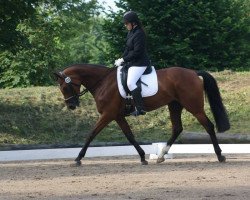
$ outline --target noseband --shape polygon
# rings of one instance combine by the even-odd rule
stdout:
[[[72,92],[73,95],[63,100],[66,102],[73,98],[77,98],[77,99],[81,96],[88,92],[87,88],[86,90],[85,88],[82,92],[81,91],[78,95],[75,91],[72,85],[74,85],[80,87],[82,86],[73,82],[72,81],[70,77],[65,75],[63,72],[59,72],[62,77],[63,78],[65,82],[69,87]]]

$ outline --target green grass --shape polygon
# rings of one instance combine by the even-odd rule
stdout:
[[[83,143],[86,136],[93,126],[98,117],[93,98],[88,94],[81,98],[81,105],[78,109],[71,111],[66,108],[59,90],[57,87],[52,86],[50,87],[37,87],[27,88],[5,89],[0,90],[0,144],[43,144],[72,143],[76,144]],[[232,128],[227,132],[234,133],[250,134],[250,72],[235,72],[225,71],[218,73],[212,73],[219,85],[224,102],[228,112]],[[128,118],[129,123],[138,141],[163,141],[167,139],[171,133],[171,125],[167,106],[137,118]],[[96,137],[95,141],[112,142],[126,142],[126,139],[116,124],[113,122]],[[192,115],[187,113],[184,109],[182,117],[185,132],[191,131],[204,132],[204,130]],[[207,101],[205,107],[207,114],[213,120]]]

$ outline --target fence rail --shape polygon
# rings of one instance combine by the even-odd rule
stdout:
[[[64,159],[75,158],[78,154],[81,148],[61,148],[57,149],[46,149],[24,150],[0,151],[0,161],[15,161],[36,160],[59,159]],[[109,146],[105,147],[89,147],[85,157],[91,157],[114,156],[120,156],[139,155],[133,146]],[[173,158],[175,154],[209,154],[214,152],[212,144],[175,144],[170,148],[168,156],[167,154],[165,158]],[[250,153],[250,144],[220,144],[221,149],[223,154],[241,154]],[[150,159],[156,159],[161,149],[165,143],[154,143],[151,145],[141,145],[147,155],[148,153]]]

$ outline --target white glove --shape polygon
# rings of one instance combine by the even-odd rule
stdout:
[[[120,59],[115,60],[115,64],[114,65],[118,67],[122,65],[121,64],[125,61],[124,60],[123,58],[118,58]]]

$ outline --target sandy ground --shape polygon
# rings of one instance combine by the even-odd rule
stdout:
[[[154,160],[150,160],[148,166],[141,166],[138,157],[123,157],[89,158],[85,159],[81,167],[76,168],[68,166],[73,162],[70,160],[60,160],[20,162],[10,162],[0,163],[0,200],[45,199],[65,200],[82,199],[90,200],[95,199],[114,199],[118,200],[123,199],[136,199],[141,200],[160,199],[218,199],[223,200],[238,199],[250,199],[250,154],[243,155],[227,155],[227,163],[219,163],[214,155],[205,156],[197,155],[189,157],[179,156],[173,159],[169,159],[160,164],[156,164]]]

